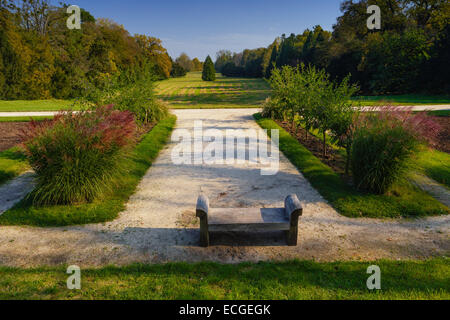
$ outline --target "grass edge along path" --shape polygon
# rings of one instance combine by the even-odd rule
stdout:
[[[0,186],[23,173],[29,168],[28,162],[26,160],[26,156],[16,147],[0,152]]]
[[[317,300],[321,299],[344,300],[390,300],[449,299],[450,262],[448,258],[443,257],[422,261],[391,261],[383,260],[372,262],[341,262],[321,263],[305,261],[271,262],[232,264],[202,263],[191,264],[183,263],[173,263],[158,265],[148,265],[138,264],[122,267],[109,266],[97,269],[81,269],[82,290],[68,290],[66,284],[67,276],[65,267],[49,267],[30,269],[0,267],[0,300],[16,300],[37,299],[48,300],[69,299],[86,300],[103,299],[126,300],[159,300],[163,299],[178,300],[220,299],[247,300]],[[368,291],[366,283],[368,276],[367,269],[370,265],[378,265],[381,270],[381,290]]]
[[[266,118],[262,118],[260,114],[255,114],[254,117],[259,126],[268,130],[269,136],[271,129],[279,129],[279,148],[283,153],[299,170],[317,191],[340,213],[345,216],[355,218],[359,217],[380,218],[419,217],[441,215],[450,213],[450,209],[445,206],[429,195],[406,181],[402,181],[393,187],[392,195],[376,195],[359,192],[355,190],[344,182],[339,175],[313,155],[310,151],[272,120]]]
[[[117,217],[119,213],[125,209],[125,205],[131,195],[135,192],[136,188],[140,181],[159,154],[160,150],[165,146],[176,123],[176,117],[171,115],[158,123],[150,132],[146,134],[142,140],[135,148],[126,165],[128,172],[117,177],[118,185],[113,188],[113,191],[100,198],[92,203],[78,205],[37,207],[32,206],[27,200],[24,200],[0,216],[0,225],[17,226],[22,225],[42,227],[51,227],[77,225],[81,225],[93,223],[100,223],[113,220]]]

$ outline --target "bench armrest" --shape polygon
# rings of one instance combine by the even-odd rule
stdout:
[[[303,211],[302,205],[295,194],[288,196],[285,200],[285,211],[287,218],[289,218],[292,222],[292,220],[297,219],[302,215]]]
[[[196,215],[197,217],[202,218],[206,218],[208,214],[209,210],[209,200],[207,196],[205,195],[200,195],[197,202]]]

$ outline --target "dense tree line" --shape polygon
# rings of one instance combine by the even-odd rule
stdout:
[[[218,52],[215,66],[217,70],[227,76],[254,77],[264,77],[269,78],[274,67],[306,65],[310,64],[326,70],[332,78],[341,80],[350,74],[352,82],[358,82],[363,93],[378,94],[418,92],[425,91],[436,93],[450,93],[450,36],[450,3],[446,0],[362,0],[358,1],[346,0],[341,3],[342,16],[338,17],[332,32],[326,31],[317,25],[313,30],[306,30],[301,34],[283,35],[275,40],[268,48],[260,48],[252,50],[245,50],[241,53],[232,53],[228,51]],[[367,19],[371,16],[367,12],[368,5],[378,5],[381,10],[381,30],[368,30]]]
[[[66,23],[67,19],[66,6],[52,6],[48,0],[26,0],[20,1],[0,0],[0,99],[70,98],[79,96],[92,87],[101,88],[110,82],[121,83],[125,86],[148,77],[159,79],[168,78],[172,69],[172,62],[160,39],[143,35],[132,36],[121,26],[107,19],[96,19],[87,11],[81,10],[81,30],[68,30]]]

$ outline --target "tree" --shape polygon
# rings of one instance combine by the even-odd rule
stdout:
[[[232,61],[233,57],[233,55],[231,51],[227,50],[222,50],[218,52],[217,51],[216,57],[215,68],[218,72],[222,73],[223,67],[228,63]]]
[[[181,77],[186,76],[187,72],[179,63],[175,62],[174,64],[173,62],[171,73],[171,77]]]
[[[203,64],[198,58],[194,58],[192,61],[193,65],[193,70],[191,71],[202,71],[203,69]]]
[[[215,81],[216,77],[216,73],[215,69],[214,64],[209,54],[205,61],[203,69],[202,79],[205,81]]]
[[[189,56],[185,53],[184,52],[180,54],[180,56],[174,61],[177,63],[184,69],[188,72],[193,71],[194,67],[193,63]]]

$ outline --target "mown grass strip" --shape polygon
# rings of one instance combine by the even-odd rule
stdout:
[[[21,116],[19,117],[0,117],[0,122],[28,122],[33,120],[35,121],[39,121],[51,119],[54,117],[50,116],[32,116],[34,117],[26,116]]]
[[[72,100],[67,100],[49,99],[51,100],[15,100],[11,101],[7,100],[0,100],[0,112],[23,112],[46,111],[52,111],[69,110],[74,108]]]
[[[16,177],[27,170],[29,167],[26,157],[18,148],[14,148],[1,152],[0,153],[0,185]]]
[[[67,206],[59,206],[37,207],[33,206],[29,201],[25,200],[21,202],[13,208],[0,216],[0,225],[24,225],[44,227],[58,226],[79,225],[110,221],[116,218],[119,212],[123,211],[130,196],[134,193],[137,186],[141,179],[166,143],[175,125],[176,120],[176,116],[171,116],[166,119],[159,122],[150,133],[146,134],[142,141],[136,146],[131,156],[125,161],[129,162],[123,166],[128,168],[128,172],[117,176],[116,180],[117,182],[112,191],[104,195],[93,203]]]
[[[349,217],[369,217],[376,218],[387,217],[391,218],[404,217],[416,217],[449,214],[450,210],[426,193],[420,190],[407,181],[402,181],[396,184],[393,188],[390,195],[376,195],[359,192],[355,190],[344,182],[339,175],[313,155],[312,153],[272,120],[270,119],[261,118],[260,114],[256,114],[255,118],[258,124],[264,129],[268,129],[270,134],[270,129],[278,129],[280,133],[280,149],[286,156],[303,174],[309,181],[314,188],[342,214]]]
[[[211,263],[190,264],[182,263],[159,265],[133,265],[125,267],[107,267],[99,269],[82,269],[82,290],[68,290],[66,284],[67,275],[65,267],[32,269],[0,268],[0,300],[22,299],[81,299],[154,300],[169,299],[182,300],[213,299],[254,300],[266,299],[291,300],[334,299],[338,300],[425,299],[450,299],[450,264],[448,258],[437,258],[425,261],[402,261],[348,262],[320,263],[305,261],[295,261],[279,263],[266,262],[257,264],[247,263],[236,265],[226,265]],[[368,277],[367,268],[372,264],[378,265],[382,273],[381,290],[368,291],[366,283]]]

